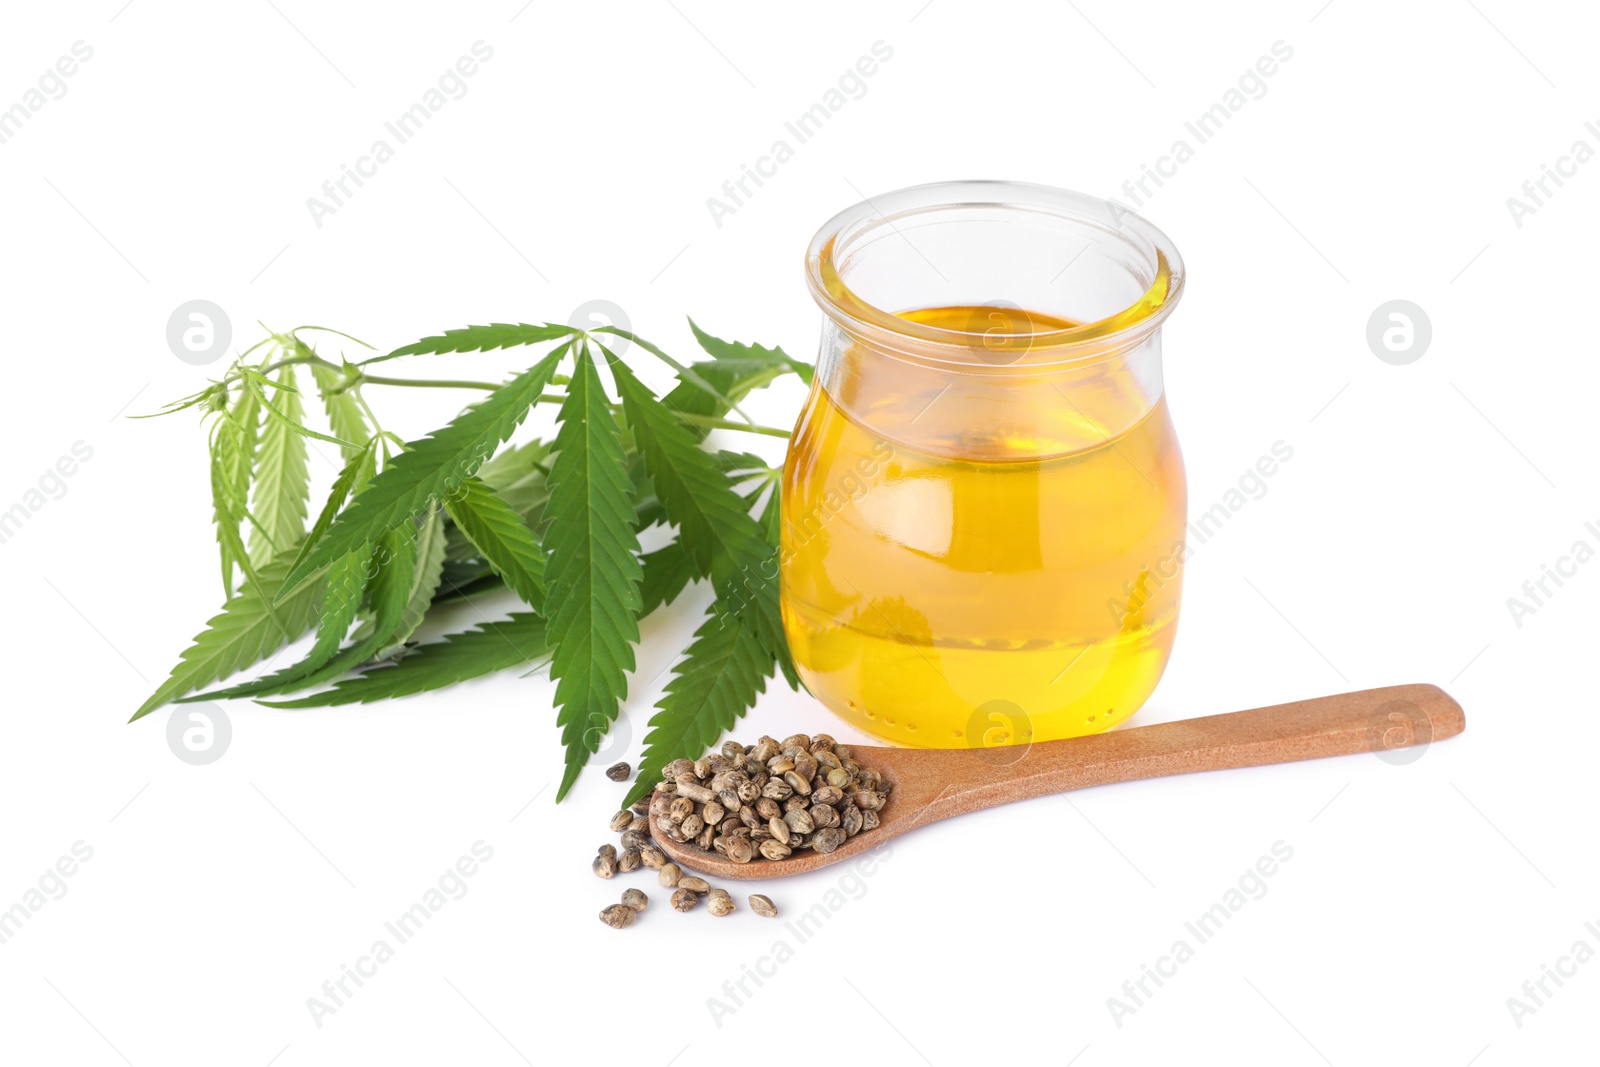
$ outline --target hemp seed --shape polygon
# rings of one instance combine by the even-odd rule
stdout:
[[[846,835],[842,828],[834,827],[828,827],[818,830],[812,837],[811,846],[814,851],[823,854],[830,853],[839,847],[846,839]]]

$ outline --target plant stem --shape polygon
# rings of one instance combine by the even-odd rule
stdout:
[[[356,384],[363,384],[415,387],[477,389],[491,391],[499,389],[503,383],[493,383],[465,380],[443,380],[401,379],[370,375],[363,372]],[[561,393],[546,392],[537,397],[534,403],[562,403],[566,399]]]
[[[363,372],[360,381],[365,384],[409,387],[478,389],[492,391],[498,389],[502,383],[492,383],[469,380],[405,379],[371,375]]]
[[[381,437],[384,433],[380,423],[374,411],[362,394],[359,388],[349,390],[373,426],[373,432]]]
[[[791,436],[790,431],[777,428],[679,412],[676,416],[680,421],[693,425],[713,429],[723,429],[747,432],[787,439]]]
[[[342,370],[340,366],[313,354],[288,356],[263,366],[258,373],[265,375],[283,367],[304,364],[313,364],[337,371]],[[242,372],[235,372],[224,377],[219,383],[224,386],[230,385],[246,377]]]

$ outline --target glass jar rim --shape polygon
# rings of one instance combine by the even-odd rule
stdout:
[[[1185,285],[1184,263],[1171,239],[1157,227],[1116,202],[1045,185],[1005,180],[960,180],[911,186],[869,198],[834,215],[815,234],[806,253],[807,286],[824,312],[848,332],[874,338],[892,349],[894,339],[913,343],[922,359],[965,366],[975,371],[990,370],[953,356],[959,351],[969,352],[980,334],[912,321],[864,299],[846,284],[839,270],[840,238],[853,242],[884,224],[897,232],[895,221],[915,216],[974,207],[1015,208],[1071,220],[1114,234],[1153,262],[1152,276],[1144,292],[1128,306],[1095,321],[1015,335],[1026,338],[1031,370],[1105,357],[1138,343],[1155,331],[1177,303]]]

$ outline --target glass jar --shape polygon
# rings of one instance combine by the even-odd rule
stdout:
[[[1182,262],[1168,237],[1119,206],[1080,194],[1008,181],[921,185],[875,198],[838,214],[815,236],[807,255],[807,283],[826,315],[813,388],[791,439],[783,479],[780,567],[783,620],[797,667],[814,696],[857,727],[894,743],[922,747],[987,747],[1101,732],[1130,716],[1151,694],[1170,656],[1179,609],[1187,505],[1182,460],[1163,395],[1159,329],[1182,292]]]

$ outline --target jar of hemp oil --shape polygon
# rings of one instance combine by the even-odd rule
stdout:
[[[1015,745],[1103,731],[1125,720],[1151,695],[1169,659],[1179,614],[1186,506],[1185,472],[1163,389],[1159,330],[1183,291],[1183,262],[1165,234],[1115,204],[1060,190],[1008,182],[962,182],[920,186],[877,197],[836,215],[814,238],[806,260],[808,285],[825,314],[817,374],[790,443],[782,484],[781,594],[784,623],[797,667],[811,692],[849,723],[893,743],[922,747]]]

